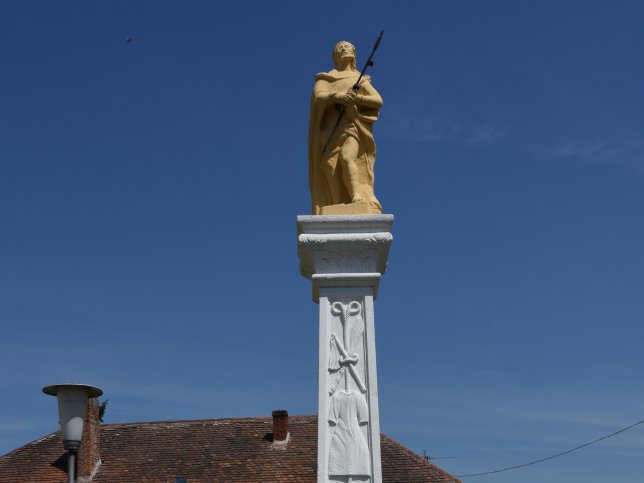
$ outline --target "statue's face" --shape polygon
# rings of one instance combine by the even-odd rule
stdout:
[[[333,53],[333,58],[334,62],[337,66],[339,62],[344,62],[349,61],[353,64],[355,64],[356,51],[354,46],[350,43],[345,41],[340,41],[335,47]]]
[[[355,56],[354,49],[353,45],[347,42],[340,42],[336,47],[336,51],[339,55],[339,57],[343,59],[346,58],[354,58]]]

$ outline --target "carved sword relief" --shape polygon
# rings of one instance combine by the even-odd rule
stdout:
[[[349,353],[357,350],[362,342],[364,331],[364,323],[361,314],[361,306],[359,302],[353,301],[346,305],[339,302],[334,302],[331,306],[331,313],[336,316],[340,316],[343,332],[342,343],[335,333],[331,333],[330,342],[329,372],[335,375],[329,388],[329,393],[332,397],[340,382],[344,379],[345,392],[349,390],[350,383],[347,372],[348,371],[362,393],[366,393],[366,388],[361,378],[357,373],[355,367],[359,359],[358,354],[349,355]]]
[[[328,418],[331,433],[329,451],[329,476],[345,476],[348,483],[352,482],[352,476],[371,476],[369,448],[361,427],[369,423],[369,412],[365,397],[366,387],[355,366],[360,361],[358,352],[363,343],[364,323],[361,304],[355,300],[346,305],[340,302],[334,302],[331,306],[331,313],[339,318],[342,326],[342,341],[334,332],[330,336],[329,371],[332,377],[329,389],[330,399]],[[341,381],[345,382],[343,390],[337,390]],[[352,389],[353,384],[358,390]]]

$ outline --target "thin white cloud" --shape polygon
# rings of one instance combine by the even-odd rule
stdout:
[[[593,384],[593,380],[603,379],[597,375],[606,376],[611,373],[610,367],[603,370],[593,371],[594,379],[588,374],[580,374],[576,381],[564,381],[542,385],[531,390],[508,383],[478,386],[467,389],[445,382],[442,391],[438,392],[432,389],[397,387],[396,392],[403,395],[409,392],[409,396],[423,402],[420,406],[423,411],[415,412],[408,408],[419,421],[433,418],[435,414],[441,414],[439,427],[454,435],[460,430],[471,435],[478,434],[489,436],[490,425],[495,425],[494,437],[526,439],[532,442],[561,440],[566,445],[580,440],[580,434],[586,432],[591,435],[602,436],[627,426],[644,417],[639,404],[644,394],[641,390],[623,385],[630,380],[631,373],[616,377],[612,384],[604,382],[600,391]],[[644,424],[610,443],[627,447],[644,447]],[[432,421],[431,426],[437,431],[436,421]],[[571,432],[575,435],[571,439],[567,438]]]
[[[42,428],[42,424],[32,419],[20,418],[10,416],[6,417],[0,418],[0,427],[3,433],[12,433],[16,432],[21,433],[27,431],[34,430],[38,430]]]
[[[481,123],[460,121],[437,115],[426,118],[420,118],[392,115],[389,120],[383,120],[381,135],[387,139],[429,143],[440,142],[461,145],[480,145],[495,144],[504,140],[508,134],[507,129],[498,123],[489,121]]]
[[[585,162],[600,163],[621,163],[635,166],[644,167],[644,139],[620,141],[590,140],[578,138],[560,143],[549,149],[545,150],[546,157],[550,160],[554,161],[565,160],[573,160]]]
[[[507,138],[507,130],[499,125],[490,123],[477,126],[472,129],[471,128],[470,137],[465,139],[465,144],[472,144],[476,145],[483,144],[495,144],[500,142]]]

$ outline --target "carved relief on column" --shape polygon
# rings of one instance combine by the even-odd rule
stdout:
[[[368,432],[370,423],[368,403],[366,399],[367,387],[365,380],[365,325],[363,315],[363,304],[354,300],[339,300],[330,304],[330,319],[329,356],[328,367],[329,375],[328,439],[329,443],[328,474],[333,481],[369,481],[372,474]]]
[[[386,270],[387,256],[392,240],[392,235],[388,232],[381,233],[353,233],[331,234],[320,234],[312,233],[298,235],[298,249],[300,257],[300,270],[304,276],[309,277],[314,273],[382,273]]]

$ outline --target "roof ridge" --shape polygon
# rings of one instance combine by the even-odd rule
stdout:
[[[216,422],[220,423],[248,421],[271,421],[273,416],[253,416],[251,417],[227,418],[215,418],[193,419],[176,419],[149,421],[143,421],[107,423],[102,424],[101,427],[107,429],[117,427],[162,424],[198,423],[203,423]],[[289,423],[293,420],[303,420],[316,419],[318,415],[289,415]]]

